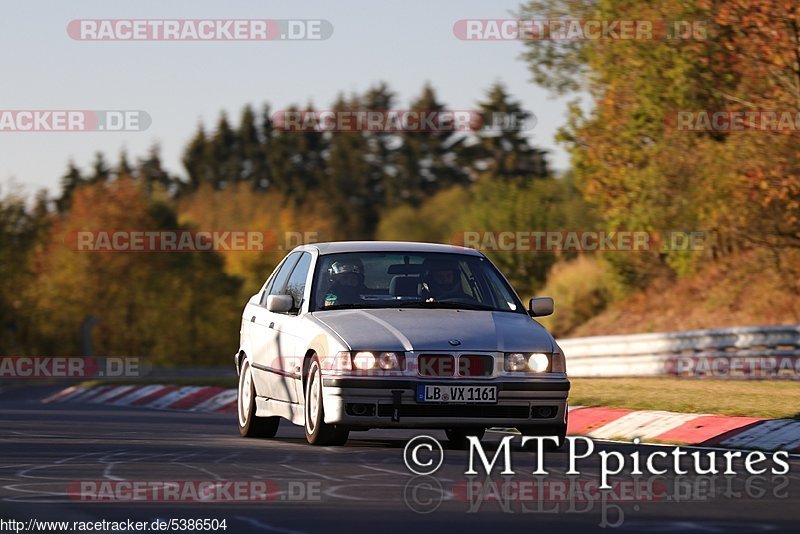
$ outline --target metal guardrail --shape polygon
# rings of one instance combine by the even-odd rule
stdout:
[[[568,374],[574,377],[677,376],[689,378],[789,379],[800,380],[800,325],[784,326],[742,327],[708,330],[563,339],[558,341],[566,356]]]

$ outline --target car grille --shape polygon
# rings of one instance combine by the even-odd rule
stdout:
[[[458,361],[458,370],[459,376],[468,377],[485,377],[492,376],[494,369],[494,359],[492,356],[478,355],[460,355]]]
[[[487,355],[473,355],[467,354],[456,356],[452,354],[421,354],[418,358],[418,372],[419,376],[440,377],[488,377],[493,375],[494,369],[494,357]]]
[[[420,376],[451,377],[455,375],[455,356],[448,354],[421,354],[418,358],[418,372]]]

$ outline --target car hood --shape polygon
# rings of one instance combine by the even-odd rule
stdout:
[[[353,350],[434,351],[444,350],[497,351],[509,352],[538,351],[548,352],[555,349],[555,343],[547,330],[529,317],[520,313],[462,310],[430,309],[398,309],[338,310],[313,312],[313,316],[345,341]],[[449,340],[460,340],[460,345],[452,346]]]

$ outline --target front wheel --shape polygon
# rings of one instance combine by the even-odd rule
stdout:
[[[349,435],[349,430],[339,428],[324,422],[324,409],[322,397],[322,380],[321,369],[318,358],[314,356],[307,375],[305,395],[305,421],[304,425],[306,438],[309,444],[316,445],[344,445]]]
[[[255,396],[255,391],[251,367],[246,358],[241,368],[239,377],[237,409],[238,417],[238,424],[240,435],[244,437],[262,437],[271,438],[275,436],[279,427],[280,417],[276,416],[270,417],[260,417],[256,416]]]

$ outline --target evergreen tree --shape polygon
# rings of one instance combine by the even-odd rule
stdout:
[[[116,178],[127,177],[132,177],[133,173],[133,169],[129,163],[127,154],[125,150],[122,150],[119,157],[119,161],[116,168]]]
[[[150,150],[147,158],[138,161],[136,176],[144,183],[147,193],[152,193],[157,187],[172,194],[173,190],[174,181],[167,171],[163,169],[160,157],[160,147],[157,145],[153,145]]]
[[[88,183],[93,184],[107,182],[109,179],[111,174],[111,170],[105,159],[104,155],[100,152],[97,152],[92,167],[92,173],[88,179]]]
[[[477,141],[464,151],[470,166],[477,172],[487,172],[492,176],[510,179],[515,178],[519,179],[540,178],[549,176],[546,164],[545,151],[533,148],[530,144],[525,131],[533,117],[530,113],[524,110],[519,102],[514,101],[501,83],[495,83],[487,92],[486,99],[479,104],[483,127],[476,133]]]
[[[267,167],[265,153],[261,142],[255,113],[251,106],[247,105],[242,112],[237,135],[239,142],[237,156],[240,162],[241,173],[238,179],[251,184],[254,189],[259,189],[259,184],[267,180]]]
[[[227,183],[239,181],[242,173],[241,162],[236,158],[239,151],[239,141],[237,133],[232,128],[224,111],[220,116],[216,129],[210,143],[209,154],[213,185],[218,189],[224,188]]]
[[[344,131],[331,134],[324,188],[326,196],[329,200],[332,213],[339,222],[346,236],[350,238],[368,238],[377,223],[377,211],[379,207],[373,201],[375,196],[371,187],[371,168],[365,157],[370,151],[367,136],[358,131]],[[362,109],[358,97],[354,96],[349,101],[340,94],[333,107],[334,111],[349,111]]]
[[[190,141],[184,152],[182,161],[188,175],[188,188],[192,191],[196,190],[202,183],[210,182],[212,178],[208,157],[209,146],[203,125],[199,124],[196,134]]]
[[[416,205],[439,191],[454,185],[469,183],[469,177],[458,161],[457,149],[464,134],[454,131],[421,131],[403,133],[401,146],[396,149],[394,159],[397,163],[398,172],[394,180],[394,189],[400,193],[395,196],[396,200],[391,205],[408,202]],[[420,96],[412,102],[411,109],[415,111],[439,113],[445,110],[446,106],[438,101],[435,91],[431,85],[426,83]]]
[[[60,179],[61,195],[56,201],[56,206],[59,212],[63,213],[68,211],[73,193],[77,188],[86,183],[86,181],[72,159],[69,161],[67,173]]]

